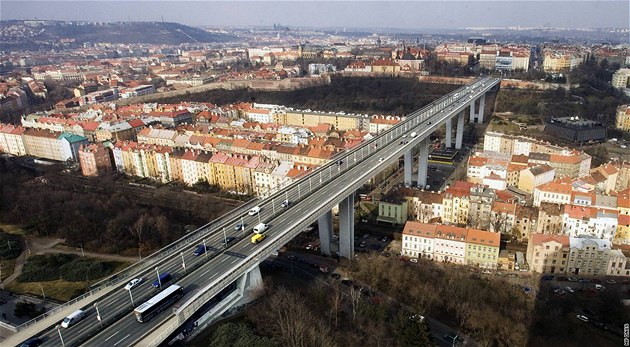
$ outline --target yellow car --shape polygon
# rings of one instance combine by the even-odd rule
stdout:
[[[256,234],[252,236],[251,241],[254,244],[256,244],[264,240],[265,239],[265,235],[263,234]]]

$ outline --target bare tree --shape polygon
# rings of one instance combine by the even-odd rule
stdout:
[[[338,328],[338,315],[343,303],[343,296],[340,289],[337,280],[333,284],[333,288],[332,293],[330,297],[331,313],[331,320],[334,315],[334,324],[335,328]]]
[[[354,320],[356,319],[356,315],[358,307],[360,302],[361,296],[361,292],[363,288],[356,289],[353,285],[350,289],[350,294],[352,307],[353,319]]]

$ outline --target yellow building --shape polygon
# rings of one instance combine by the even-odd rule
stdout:
[[[497,268],[500,248],[500,234],[492,232],[469,228],[466,235],[466,264],[477,266],[484,268]]]
[[[626,189],[618,193],[617,210],[618,208],[618,221],[616,234],[614,238],[615,243],[622,244],[630,244],[630,189]]]
[[[616,117],[616,128],[625,131],[630,131],[630,106],[628,105],[622,105],[617,108]]]

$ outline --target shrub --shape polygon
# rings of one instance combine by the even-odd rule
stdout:
[[[109,262],[101,262],[89,259],[82,258],[76,255],[62,254],[53,254],[51,255],[38,255],[29,258],[24,267],[23,273],[18,278],[18,282],[34,282],[51,281],[61,279],[75,282],[98,279],[109,275],[115,267],[115,263]]]

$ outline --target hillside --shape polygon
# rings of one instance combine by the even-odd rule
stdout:
[[[135,43],[176,45],[186,43],[200,43],[223,42],[235,39],[232,36],[207,32],[201,29],[171,22],[113,22],[109,23],[97,22],[36,21],[11,20],[1,22],[0,28],[12,30],[1,30],[0,35],[0,42],[7,48],[15,49],[19,48],[37,49],[60,45],[62,39],[66,41],[74,39],[73,44],[80,45],[86,42],[99,42],[128,44]]]

